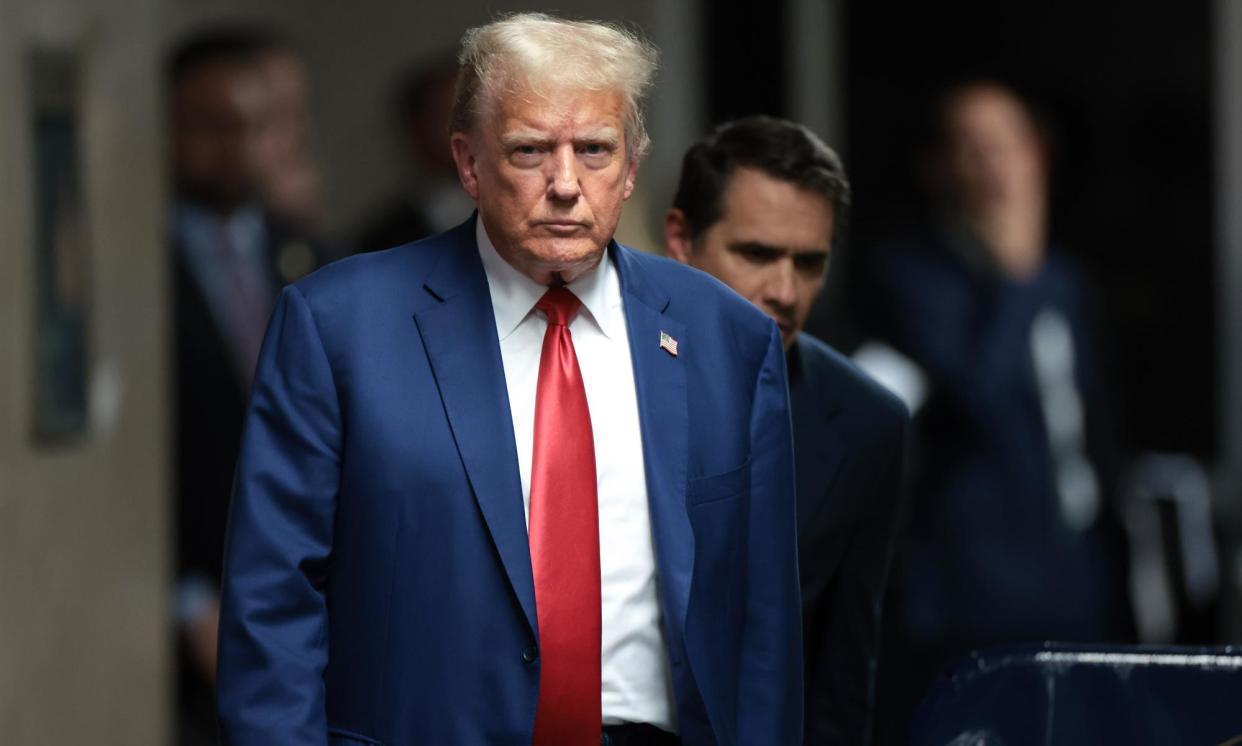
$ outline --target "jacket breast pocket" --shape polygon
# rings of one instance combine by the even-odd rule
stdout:
[[[688,482],[687,497],[690,505],[701,505],[734,498],[747,492],[750,484],[750,461],[749,459],[740,466],[731,470],[713,475],[692,479]]]

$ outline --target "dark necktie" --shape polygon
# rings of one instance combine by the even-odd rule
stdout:
[[[271,289],[263,275],[241,251],[227,225],[222,225],[220,233],[220,259],[228,281],[228,313],[234,362],[244,390],[249,390],[257,363],[273,301]],[[224,336],[230,339],[230,332]]]
[[[535,306],[546,314],[548,323],[543,344],[537,388],[529,513],[529,536],[540,643],[541,675],[532,746],[574,746],[599,743],[601,728],[601,612],[598,513],[593,436],[585,389],[568,326],[582,305],[567,288],[551,288]]]

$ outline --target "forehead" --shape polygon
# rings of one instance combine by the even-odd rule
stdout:
[[[540,94],[525,92],[498,96],[488,123],[496,135],[503,135],[524,130],[532,130],[544,134],[565,134],[579,131],[609,128],[618,130],[619,135],[623,125],[624,99],[619,91],[553,91]]]
[[[759,242],[792,250],[821,251],[829,247],[833,233],[834,211],[830,200],[823,195],[752,168],[738,168],[729,177],[722,198],[722,214],[717,224],[732,242],[745,241]]]
[[[240,103],[252,103],[264,94],[264,80],[258,70],[251,66],[232,62],[222,61],[206,64],[186,74],[178,83],[174,92],[174,101],[180,104],[215,105],[224,105]]]
[[[951,134],[960,136],[973,134],[980,131],[1024,132],[1032,126],[1024,108],[1014,97],[1003,91],[990,88],[977,88],[965,92],[952,102],[947,112],[946,121]]]

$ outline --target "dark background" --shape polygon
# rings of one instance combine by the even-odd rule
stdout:
[[[850,254],[870,250],[919,229],[923,201],[916,166],[929,100],[938,88],[961,78],[992,78],[1011,85],[1034,105],[1049,134],[1052,148],[1052,241],[1086,269],[1093,292],[1097,339],[1112,391],[1121,441],[1128,451],[1184,451],[1210,463],[1216,455],[1212,251],[1211,4],[1205,0],[1176,3],[1142,0],[1118,6],[1082,3],[902,4],[846,0],[842,5],[844,140],[831,144],[843,153],[854,188],[854,210],[826,292],[808,330],[848,350],[856,344],[846,306],[850,277]],[[704,54],[711,122],[754,112],[790,116],[783,49],[789,12],[782,3],[707,4]]]

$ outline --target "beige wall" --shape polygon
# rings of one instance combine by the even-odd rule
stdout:
[[[165,399],[161,146],[156,87],[155,0],[3,0],[0,5],[0,741],[9,744],[161,744],[169,742],[169,643],[165,623],[168,540]],[[91,285],[88,337],[92,405],[90,433],[82,442],[54,448],[35,447],[31,441],[33,375],[31,140],[25,87],[25,54],[35,45],[76,48],[81,52],[81,149]]]

